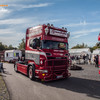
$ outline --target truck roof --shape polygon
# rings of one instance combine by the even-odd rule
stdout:
[[[67,38],[68,37],[67,34],[67,29],[65,28],[58,28],[53,26],[42,24],[44,25],[40,25],[33,27],[31,27],[27,29],[27,37],[29,37],[37,35],[42,35],[40,34],[48,36],[50,35],[51,36],[63,37]]]

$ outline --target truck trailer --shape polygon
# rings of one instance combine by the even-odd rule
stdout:
[[[59,28],[52,26],[54,25],[46,24],[48,25],[45,24],[34,27],[28,28],[26,31],[26,36],[25,53],[25,60],[23,61],[19,61],[14,64],[14,69],[16,72],[20,72],[28,76],[31,80],[40,79],[42,81],[48,81],[55,80],[63,78],[66,78],[70,76],[71,75],[68,70],[69,65],[70,66],[69,62],[69,58],[68,43],[69,33],[66,28]]]

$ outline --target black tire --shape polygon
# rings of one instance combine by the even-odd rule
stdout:
[[[15,62],[14,67],[15,72],[18,72],[17,65]]]
[[[35,66],[30,66],[28,71],[28,75],[31,80],[35,80]]]

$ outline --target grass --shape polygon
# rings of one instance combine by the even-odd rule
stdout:
[[[7,90],[6,85],[4,81],[1,73],[0,74],[0,100],[10,100],[8,91]]]

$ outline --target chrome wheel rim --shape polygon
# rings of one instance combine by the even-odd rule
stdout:
[[[30,69],[29,72],[29,78],[32,78],[32,69]]]

